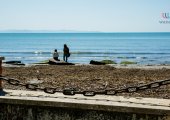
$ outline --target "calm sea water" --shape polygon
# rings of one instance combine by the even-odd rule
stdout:
[[[46,60],[52,57],[52,53],[54,49],[58,49],[61,60],[62,57],[63,44],[67,44],[70,49],[71,53],[69,60],[69,62],[78,63],[83,63],[88,64],[92,60],[101,60],[106,59],[113,60],[118,63],[122,61],[133,61],[139,64],[170,64],[170,33],[0,33],[0,56],[4,56],[6,59],[6,61],[15,60],[20,60],[24,63],[33,63],[41,61]]]

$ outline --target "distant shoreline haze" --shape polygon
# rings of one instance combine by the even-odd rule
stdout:
[[[69,30],[0,30],[0,33],[102,33],[104,32],[96,31],[83,31]]]
[[[72,30],[0,30],[0,33],[170,33],[170,32],[164,32],[162,31],[158,32],[160,31],[155,32],[147,31],[135,32],[137,31],[126,32],[122,31],[124,32],[117,31],[119,32],[115,32],[109,31],[111,32],[105,31],[86,31]]]

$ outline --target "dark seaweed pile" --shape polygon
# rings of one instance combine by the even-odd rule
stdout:
[[[38,85],[41,87],[54,87],[58,89],[58,90],[62,90],[66,88],[74,88],[81,91],[88,90],[93,90],[97,91],[102,90],[113,88],[115,89],[128,87],[131,86],[140,85],[151,82],[159,80],[168,79],[170,78],[170,69],[164,69],[166,68],[160,69],[151,70],[141,69],[134,69],[116,68],[109,66],[102,65],[100,66],[90,65],[72,66],[42,65],[42,66],[20,67],[4,67],[3,70],[3,74],[7,77],[14,78],[19,80],[23,83],[28,83],[32,80],[40,81]],[[170,99],[170,85],[166,85],[159,88],[150,89],[133,93],[120,93],[116,95],[127,96],[144,97],[163,98]],[[4,82],[4,88],[7,89],[24,90],[27,88],[22,87],[9,85],[8,83]]]

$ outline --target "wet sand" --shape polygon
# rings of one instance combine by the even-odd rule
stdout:
[[[14,78],[20,80],[20,82],[25,83],[29,83],[36,82],[39,86],[40,87],[54,87],[58,89],[58,90],[62,90],[66,88],[74,88],[81,91],[88,90],[101,91],[99,90],[114,89],[123,88],[131,86],[140,85],[151,82],[159,80],[168,79],[170,79],[170,68],[168,67],[152,67],[152,69],[145,67],[124,67],[104,65],[99,66],[91,65],[75,65],[69,66],[65,65],[61,66],[57,65],[34,65],[36,66],[20,67],[3,67],[3,75],[10,78]],[[163,98],[170,99],[170,84],[168,85],[162,86],[159,88],[150,89],[142,91],[140,91],[132,93],[120,93],[116,95],[120,96],[127,96],[144,97]],[[4,82],[4,88],[7,89],[22,90],[26,90],[26,88],[18,86],[9,85],[8,83]]]

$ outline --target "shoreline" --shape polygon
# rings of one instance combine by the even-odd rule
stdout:
[[[117,68],[121,68],[134,69],[170,69],[170,65],[160,65],[162,64],[154,65],[146,65],[132,64],[122,65],[124,64],[107,64],[102,66],[109,66]],[[2,66],[5,67],[25,67],[40,66],[49,66],[47,65],[52,66],[49,64],[31,64],[19,65],[5,64],[3,62]],[[77,63],[74,65],[72,66],[101,66],[103,65],[99,65],[85,64]],[[61,65],[57,65],[55,66],[59,66]],[[63,66],[65,66],[64,64]]]

